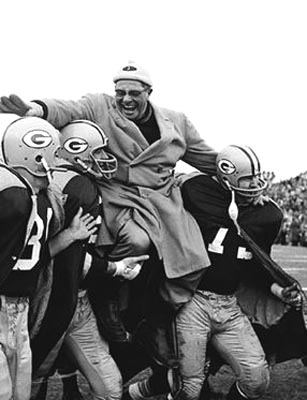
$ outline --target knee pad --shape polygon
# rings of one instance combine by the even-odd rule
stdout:
[[[122,384],[119,386],[115,386],[111,388],[104,388],[103,391],[105,393],[98,392],[92,389],[91,387],[91,394],[93,398],[93,400],[121,400],[123,394],[122,385]]]
[[[47,399],[48,381],[48,379],[42,378],[34,381],[32,381],[31,390],[31,400],[43,400]]]
[[[175,372],[171,370],[171,372],[168,377],[169,383],[171,387],[171,394],[172,400],[195,400],[199,399],[201,394],[204,381],[201,377],[194,377],[189,379],[185,379]]]
[[[262,396],[268,388],[270,381],[270,375],[268,366],[267,365],[256,366],[258,367],[251,368],[249,374],[244,376],[239,379],[238,384],[239,389],[247,398],[252,399],[256,399]]]

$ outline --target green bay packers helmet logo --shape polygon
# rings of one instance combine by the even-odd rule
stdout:
[[[230,175],[234,173],[236,170],[236,168],[234,164],[230,161],[226,159],[221,159],[218,163],[218,167],[221,172],[222,173],[226,175]]]
[[[75,137],[66,140],[63,146],[66,151],[70,153],[77,154],[84,152],[89,146],[88,142],[85,139],[77,137]]]
[[[28,132],[23,136],[22,140],[28,147],[35,148],[43,148],[47,147],[52,143],[53,139],[51,135],[48,132],[40,130],[34,130],[29,132]]]

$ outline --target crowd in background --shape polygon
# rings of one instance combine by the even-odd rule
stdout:
[[[301,174],[295,177],[275,183],[273,183],[275,176],[273,172],[267,172],[265,175],[268,182],[268,193],[278,204],[282,209],[284,213],[284,221],[276,243],[287,245],[300,246],[307,246],[307,177],[307,172]]]

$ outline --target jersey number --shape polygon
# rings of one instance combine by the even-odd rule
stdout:
[[[219,228],[219,229],[215,237],[212,242],[212,243],[209,244],[208,249],[211,253],[212,252],[220,254],[223,254],[224,250],[224,246],[222,244],[228,232],[228,228]],[[237,256],[238,259],[242,259],[249,260],[252,258],[252,253],[248,251],[245,247],[238,247]]]
[[[41,241],[44,230],[44,222],[38,214],[35,219],[33,229],[36,225],[36,233],[30,236],[28,242],[24,251],[31,256],[24,258],[20,258],[15,265],[13,269],[16,270],[29,270],[33,268],[37,263],[39,259],[40,255],[41,247]],[[52,211],[49,207],[47,211],[46,233],[46,237],[42,240],[46,240],[48,233],[49,222],[50,222],[52,215]]]

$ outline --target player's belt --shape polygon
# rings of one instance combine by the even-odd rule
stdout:
[[[226,301],[231,300],[236,296],[233,294],[219,294],[204,290],[198,289],[197,291],[204,299],[213,301],[216,300],[221,300]]]

